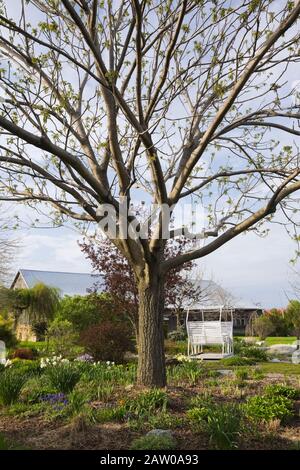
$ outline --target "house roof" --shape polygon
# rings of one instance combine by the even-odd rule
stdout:
[[[42,283],[51,287],[55,287],[59,289],[62,296],[69,295],[71,296],[76,295],[85,295],[89,293],[89,291],[95,289],[97,283],[97,288],[102,280],[101,276],[88,273],[58,272],[50,271],[20,269],[17,274],[11,286],[13,288],[19,276],[22,276],[25,283],[28,288],[31,288],[38,283]]]
[[[48,271],[24,269],[20,269],[17,274],[11,286],[13,288],[19,276],[22,276],[26,286],[31,289],[36,283],[43,283],[49,286],[58,288],[62,296],[85,295],[96,288],[100,290],[104,283],[102,276],[97,274],[65,272]],[[201,292],[201,296],[198,302],[194,304],[189,298],[183,299],[183,309],[199,310],[218,309],[222,307],[245,310],[257,310],[261,308],[252,302],[244,299],[240,299],[233,296],[227,291],[213,281],[209,280],[195,280],[195,284],[198,285]],[[168,305],[167,308],[175,308],[171,305]]]

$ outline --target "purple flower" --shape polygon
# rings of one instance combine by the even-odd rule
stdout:
[[[75,359],[76,361],[85,362],[93,362],[93,357],[91,355],[87,354],[82,354],[84,355],[79,356]]]
[[[45,402],[51,405],[56,409],[58,410],[61,409],[68,404],[68,400],[65,394],[63,393],[57,393],[53,394],[49,393],[42,397],[41,396],[41,401]]]

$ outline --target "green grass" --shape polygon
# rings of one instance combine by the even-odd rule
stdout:
[[[289,345],[294,343],[296,341],[296,337],[294,336],[288,336],[286,337],[267,337],[265,340],[266,347],[267,346],[269,346],[277,344],[285,344]],[[260,341],[260,338],[258,337],[253,337],[253,340],[256,341]],[[243,340],[245,340],[245,338],[241,336],[237,336],[236,338]]]
[[[203,368],[211,370],[222,369],[236,369],[237,367],[241,367],[245,368],[250,371],[250,370],[256,368],[254,367],[259,367],[262,373],[278,373],[288,375],[300,375],[300,364],[278,363],[269,363],[271,362],[263,363],[259,363],[259,366],[252,366],[253,365],[245,366],[235,366],[225,365],[218,361],[205,361]]]
[[[292,336],[290,337],[267,337],[265,341],[267,346],[271,346],[277,344],[284,344],[288,345],[292,344],[296,341],[296,337]]]
[[[281,373],[287,375],[300,375],[300,364],[277,363],[261,363],[260,362],[259,367],[262,371],[262,372],[269,373]]]

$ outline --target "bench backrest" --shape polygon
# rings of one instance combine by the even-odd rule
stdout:
[[[218,344],[223,343],[225,338],[229,338],[232,339],[233,335],[233,326],[232,322],[208,321],[187,321],[187,331],[189,340],[193,344]]]

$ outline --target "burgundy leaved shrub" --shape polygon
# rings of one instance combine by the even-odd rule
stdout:
[[[28,360],[33,360],[35,359],[37,355],[37,351],[33,349],[29,348],[18,348],[13,352],[11,357],[14,358],[16,358]]]
[[[99,324],[90,326],[81,333],[80,340],[81,344],[84,346],[87,353],[91,354],[96,361],[111,361],[117,363],[122,363],[124,360],[124,356],[127,351],[133,351],[133,346],[131,334],[129,327],[123,323],[106,321]]]

